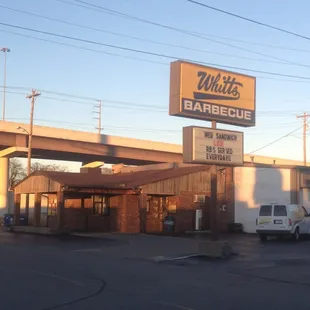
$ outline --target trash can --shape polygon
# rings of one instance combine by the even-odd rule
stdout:
[[[9,226],[13,225],[13,214],[4,214],[4,218],[3,221],[4,227],[11,227]]]
[[[164,220],[163,226],[164,230],[164,232],[169,233],[171,233],[175,231],[175,220],[173,216],[166,216]]]
[[[28,219],[26,214],[20,214],[20,226],[27,226],[28,224]]]
[[[6,214],[4,215],[4,219],[3,221],[4,227],[8,227],[13,226],[14,222],[14,215],[12,214]],[[26,214],[20,214],[20,226],[27,226],[28,224],[28,219]]]

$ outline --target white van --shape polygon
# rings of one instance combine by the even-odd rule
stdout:
[[[265,204],[260,206],[259,211],[259,216],[256,221],[256,225],[257,227],[256,231],[262,241],[266,241],[268,236],[279,236],[291,235],[297,242],[300,238],[300,235],[310,234],[310,216],[304,207],[294,204],[287,205],[277,204],[272,203],[270,204]]]

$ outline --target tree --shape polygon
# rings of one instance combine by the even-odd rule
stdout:
[[[69,171],[67,167],[60,166],[55,164],[45,165],[38,162],[36,162],[32,164],[30,169],[31,173],[35,172],[36,171],[54,171],[67,172]]]
[[[16,158],[12,158],[14,159],[10,159],[9,174],[9,185],[12,186],[16,185],[17,183],[27,176],[26,169],[21,162],[21,161]],[[31,170],[30,168],[31,173],[35,172],[36,171],[56,171],[67,172],[69,171],[67,167],[60,166],[55,164],[45,165],[41,163],[37,162],[36,162],[31,165]]]
[[[22,163],[16,158],[11,158],[9,162],[9,186],[13,186],[16,184],[26,176],[25,168],[24,167]]]

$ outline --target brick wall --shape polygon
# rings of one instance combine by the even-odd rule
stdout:
[[[85,231],[87,226],[87,218],[90,212],[90,210],[89,209],[75,208],[65,208],[64,211],[64,228],[76,231]]]
[[[139,196],[137,195],[125,195],[123,196],[122,197],[122,207],[120,210],[119,216],[120,224],[120,232],[133,233],[139,233],[140,231],[140,215]]]
[[[139,197],[138,195],[121,195],[117,196],[110,197],[110,211],[109,215],[101,216],[103,215],[92,215],[92,199],[84,199],[84,208],[81,208],[81,199],[66,199],[64,218],[65,228],[76,231],[103,232],[113,232],[136,233],[140,232],[140,220]],[[49,217],[49,227],[53,228],[56,225],[53,217]]]
[[[70,199],[66,200],[65,209],[65,226],[70,229],[78,231],[121,232],[128,233],[139,233],[141,230],[147,232],[161,232],[163,229],[163,212],[160,197],[144,197],[142,201],[139,195],[118,195],[110,198],[110,214],[106,216],[92,215],[92,199],[84,199],[84,208],[81,208],[81,199]],[[210,193],[202,192],[186,192],[182,191],[178,197],[171,197],[171,201],[175,201],[177,206],[175,212],[168,212],[176,218],[176,232],[182,232],[195,229],[195,209],[203,209],[203,230],[210,230],[210,201],[209,197]],[[219,224],[219,228],[222,232],[227,230],[227,224],[233,222],[234,207],[233,196],[232,174],[227,173],[225,183],[226,196],[222,192],[218,196]],[[194,194],[199,195],[206,195],[206,202],[203,204],[193,202]],[[225,203],[227,206],[227,211],[219,211],[220,207]],[[52,216],[49,219],[49,227],[54,226],[54,220]],[[150,201],[148,211],[146,210],[147,198],[152,198]]]
[[[87,218],[87,231],[92,232],[109,232],[110,230],[110,219],[108,215],[104,216],[100,215],[89,215]]]
[[[194,195],[209,195],[209,193],[201,192],[181,192],[179,197],[177,199],[177,206],[176,213],[170,215],[174,215],[176,220],[176,224],[175,231],[178,232],[190,231],[195,229],[195,211],[198,209],[202,209],[203,215],[203,229],[209,229],[209,199],[207,198],[204,204],[193,202],[194,198]]]
[[[155,232],[161,232],[163,228],[162,226],[163,224],[163,213],[162,202],[160,197],[149,197],[149,201],[147,202],[148,206],[148,210],[146,212],[146,232],[150,233]]]
[[[176,232],[182,232],[195,229],[195,209],[202,209],[203,213],[203,230],[210,230],[210,193],[202,192],[187,192],[183,191],[177,198],[177,208],[175,213],[170,214],[176,217]],[[219,231],[223,232],[228,230],[228,224],[234,222],[234,189],[232,169],[225,169],[225,175],[220,176],[218,180],[218,193],[217,202]],[[203,204],[193,202],[194,194],[201,195],[206,195],[206,202]],[[226,211],[222,210],[222,205],[226,205]]]

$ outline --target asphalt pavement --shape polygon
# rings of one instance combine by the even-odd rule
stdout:
[[[0,233],[0,266],[1,284],[0,295],[1,309],[19,310],[25,309],[38,310],[65,309],[84,310],[101,309],[118,310],[122,309],[175,310],[194,310],[217,309],[221,310],[292,309],[297,310],[310,309],[308,294],[310,287],[310,241],[306,240],[295,243],[289,240],[283,241],[272,240],[263,244],[254,236],[246,235],[234,236],[229,240],[239,254],[231,259],[213,259],[191,258],[180,260],[161,262],[154,260],[155,256],[176,257],[194,253],[198,239],[141,235],[119,235],[107,234],[97,238],[70,236],[62,238],[4,233]]]

